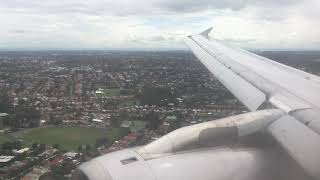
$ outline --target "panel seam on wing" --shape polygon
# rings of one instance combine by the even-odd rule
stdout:
[[[287,106],[285,110],[289,113],[289,112],[300,109],[311,108],[310,104],[312,104],[310,102],[298,97],[298,96],[287,89],[286,89],[282,87],[278,84],[266,79],[260,75],[244,66],[236,62],[231,58],[227,56],[228,57],[225,58],[230,58],[231,62],[235,64],[245,70],[239,71],[237,71],[237,70],[233,68],[225,62],[220,60],[221,56],[226,56],[224,53],[219,53],[222,55],[216,55],[211,53],[204,45],[200,45],[199,42],[192,37],[190,37],[191,40],[207,53],[211,56],[215,58],[215,60],[219,62],[224,66],[228,68],[233,72],[238,75],[250,84],[265,94],[267,98],[266,101],[270,101],[270,99],[275,98],[280,95],[279,94],[279,92],[274,92],[276,88],[280,93],[280,94],[285,93],[287,93],[295,97],[294,101],[296,101],[296,105],[299,104],[297,107],[283,103],[281,104]],[[258,87],[253,83],[245,77],[243,73],[247,73],[245,72],[251,73],[258,78],[262,79],[263,81],[267,82],[272,86],[269,92]],[[200,39],[200,40],[208,46],[210,46],[208,43]],[[276,107],[279,104],[275,104]],[[313,105],[316,107],[318,106]]]

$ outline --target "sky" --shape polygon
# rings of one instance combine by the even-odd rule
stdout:
[[[0,7],[0,49],[30,49],[34,50],[43,49],[117,49],[121,48],[128,49],[186,49],[183,39],[188,35],[198,33],[208,28],[213,27],[210,37],[222,40],[240,47],[250,49],[320,49],[320,0],[315,0],[1,0]]]

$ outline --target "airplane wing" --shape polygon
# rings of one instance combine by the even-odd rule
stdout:
[[[276,62],[241,49],[233,47],[217,40],[210,39],[208,35],[212,28],[211,28],[197,35],[189,36],[186,40],[187,44],[200,61],[205,65],[226,88],[250,110],[254,111],[271,107],[281,109],[288,114],[276,121],[267,127],[268,134],[275,138],[282,148],[309,174],[317,179],[320,179],[320,156],[317,151],[320,150],[320,110],[320,78],[316,76],[293,68]]]
[[[210,180],[214,179],[225,180],[235,179],[240,180],[282,180],[286,179],[290,180],[313,179],[320,179],[320,157],[318,153],[320,149],[320,95],[320,78],[316,76],[281,64],[238,48],[233,47],[217,40],[210,39],[209,34],[211,28],[199,34],[190,36],[185,41],[197,57],[235,97],[239,99],[251,112],[243,114],[206,122],[177,129],[146,145],[104,155],[82,164],[74,173],[74,179],[111,180],[125,180],[129,179],[152,180]],[[280,146],[263,148],[256,146],[250,147],[241,140],[263,134],[261,141],[265,141],[265,134],[274,139]]]

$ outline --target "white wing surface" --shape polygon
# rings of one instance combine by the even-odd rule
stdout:
[[[227,45],[223,42],[209,38],[208,34],[211,28],[202,33],[190,36],[185,41],[198,58],[216,77],[220,81],[224,84],[226,88],[234,94],[246,107],[252,111],[264,108],[273,107],[281,109],[288,114],[273,123],[266,130],[295,161],[310,175],[320,180],[320,156],[318,152],[320,149],[320,109],[320,78],[316,76],[273,61],[244,50]]]
[[[239,84],[231,85],[237,87],[230,87],[226,84],[227,88],[247,106],[251,110],[256,110],[256,106],[262,102],[264,94],[268,98],[266,99],[276,106],[279,106],[289,112],[295,110],[307,108],[320,108],[320,98],[319,94],[320,90],[320,78],[316,76],[287,66],[238,48],[231,47],[220,41],[206,38],[206,35],[202,34],[199,35],[189,36],[186,41],[195,54],[212,73],[216,75],[218,79],[225,83],[226,80],[231,84],[235,81],[235,78],[245,80],[250,86],[248,93],[242,94],[243,89],[248,87],[238,86]],[[249,98],[247,102],[246,100],[249,93],[252,97],[252,92],[255,98]],[[223,74],[224,72],[228,72],[226,77]],[[234,75],[229,76],[231,71]],[[221,66],[225,68],[224,70]]]

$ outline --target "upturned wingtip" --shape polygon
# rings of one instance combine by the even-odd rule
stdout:
[[[200,35],[201,35],[208,39],[209,39],[209,33],[212,31],[213,27],[211,27],[200,33]]]

